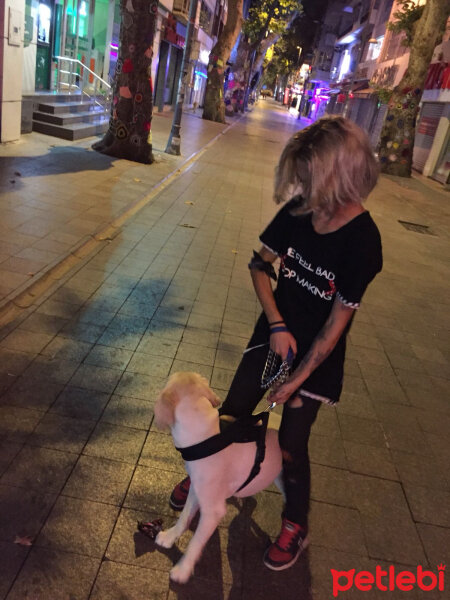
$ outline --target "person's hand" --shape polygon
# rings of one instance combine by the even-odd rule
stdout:
[[[287,381],[287,382],[281,385],[270,393],[267,400],[270,403],[276,402],[277,405],[286,403],[293,395],[297,391],[298,387],[294,382]]]
[[[297,345],[296,341],[294,337],[290,332],[286,331],[287,332],[280,332],[274,333],[270,335],[270,348],[284,360],[285,360],[288,354],[290,348],[291,348],[295,356],[297,352]]]

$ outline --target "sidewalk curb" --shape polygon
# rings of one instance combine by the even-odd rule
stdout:
[[[244,115],[240,115],[237,119],[214,137],[199,150],[193,153],[178,167],[169,173],[161,180],[151,188],[149,193],[139,200],[133,202],[129,205],[116,217],[106,225],[102,225],[95,231],[84,238],[78,243],[63,257],[50,264],[35,275],[31,284],[26,282],[0,303],[0,328],[9,324],[24,310],[32,306],[38,298],[42,296],[53,284],[60,280],[72,269],[79,264],[99,245],[116,237],[125,223],[145,206],[158,194],[186,171],[217,141],[239,122]]]

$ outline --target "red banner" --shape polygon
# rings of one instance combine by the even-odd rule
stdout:
[[[448,63],[444,62],[430,64],[425,82],[424,89],[428,90],[435,89],[450,89],[450,67]]]

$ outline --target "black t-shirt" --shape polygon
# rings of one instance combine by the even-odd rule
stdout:
[[[292,201],[281,209],[260,237],[261,242],[271,251],[280,257],[280,267],[277,287],[274,293],[277,305],[289,330],[297,340],[298,350],[295,366],[301,361],[330,314],[335,298],[352,308],[358,308],[366,288],[382,267],[382,252],[380,235],[376,225],[366,210],[333,233],[320,234],[315,231],[312,222],[312,214],[292,215],[291,210],[296,207]],[[345,355],[345,339],[351,325],[351,321],[330,356],[316,369],[302,386],[302,392],[306,391],[311,395],[320,395],[337,402],[342,386],[343,366]],[[258,322],[251,344],[268,336],[267,320],[263,314]]]

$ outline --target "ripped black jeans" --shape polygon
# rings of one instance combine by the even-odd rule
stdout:
[[[317,416],[321,402],[302,396],[303,406],[298,408],[294,408],[284,405],[282,419],[279,434],[279,440],[283,455],[283,481],[286,498],[286,503],[284,514],[286,518],[306,528],[310,501],[310,464],[308,450],[308,444],[311,427]],[[262,374],[268,351],[268,345],[253,349],[245,353],[236,372],[226,399],[220,409],[220,414],[226,414],[239,417],[251,414],[265,393],[260,384]]]

